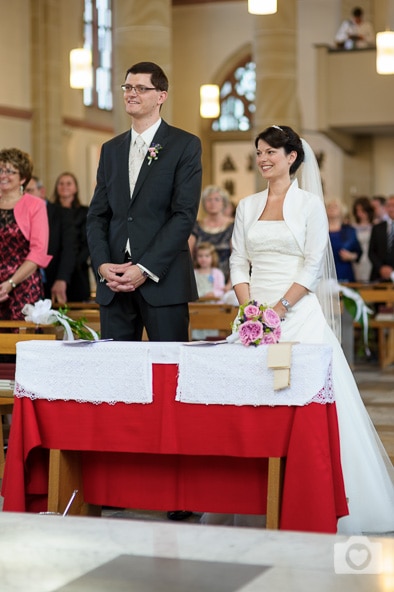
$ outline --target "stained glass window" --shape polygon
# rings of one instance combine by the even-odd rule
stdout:
[[[84,104],[88,106],[95,106],[101,109],[108,110],[112,109],[113,104],[111,84],[112,68],[112,13],[111,0],[85,0],[84,9],[84,47],[89,48],[92,52],[93,64],[93,88],[84,89]]]
[[[212,122],[212,130],[225,132],[228,131],[249,131],[252,127],[253,115],[255,111],[255,102],[256,80],[255,63],[248,58],[229,73],[221,87],[220,92],[220,101],[221,109],[220,116]]]

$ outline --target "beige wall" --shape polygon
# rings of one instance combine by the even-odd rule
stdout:
[[[203,5],[192,5],[188,7],[181,6],[173,8],[173,79],[171,86],[174,93],[174,125],[184,128],[199,135],[201,131],[201,120],[199,114],[199,86],[206,83],[215,83],[218,76],[222,77],[222,67],[238,49],[243,47],[251,42],[253,30],[253,17],[247,13],[245,1],[215,4],[211,3]]]
[[[0,19],[0,47],[2,51],[2,74],[0,88],[0,146],[18,146],[30,152],[34,143],[32,136],[33,118],[32,88],[35,80],[42,80],[39,92],[44,92],[46,85],[59,89],[58,111],[61,121],[58,141],[60,149],[57,165],[49,174],[37,172],[45,175],[44,181],[51,192],[56,174],[66,170],[74,171],[80,182],[82,199],[88,204],[94,183],[95,170],[101,144],[112,136],[113,115],[84,108],[82,101],[82,92],[70,89],[68,55],[71,48],[80,45],[82,37],[81,17],[83,0],[12,0],[0,0],[0,11],[6,18]],[[328,196],[341,195],[349,200],[354,193],[394,193],[394,137],[375,137],[361,143],[355,156],[345,156],[339,147],[316,130],[317,113],[315,88],[316,66],[315,43],[331,43],[341,19],[345,5],[341,0],[298,0],[298,96],[302,120],[302,133],[310,142],[316,151],[323,151],[325,155],[322,172]],[[170,84],[172,103],[170,122],[207,139],[207,124],[201,121],[199,114],[199,88],[202,83],[219,81],[231,60],[253,46],[253,17],[247,13],[245,0],[237,2],[209,3],[172,8],[172,51],[173,59]],[[53,2],[51,6],[58,6],[56,54],[60,56],[58,64],[53,62],[53,54],[44,52],[48,42],[43,28],[39,59],[32,52],[32,7],[45,6],[45,1]],[[389,21],[394,15],[394,0],[370,0],[367,7],[381,24],[385,11],[381,2],[387,3]],[[51,58],[53,74],[48,79],[41,65]],[[121,95],[114,94],[116,109],[123,109]],[[389,26],[394,30],[394,22],[388,22]]]

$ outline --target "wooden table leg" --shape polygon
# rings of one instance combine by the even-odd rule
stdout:
[[[13,408],[13,398],[3,397],[0,396],[0,479],[2,479],[4,475],[5,460],[4,447],[4,437],[3,420],[3,416],[7,415],[12,414]]]
[[[49,472],[48,493],[48,511],[63,513],[74,490],[79,490],[68,513],[70,515],[101,516],[101,507],[90,504],[84,502],[83,491],[83,485],[80,458],[80,452],[74,451],[50,450]]]
[[[268,477],[267,500],[267,514],[266,529],[279,529],[280,521],[280,515],[282,496],[283,483],[285,464],[286,459],[279,457],[268,458]]]

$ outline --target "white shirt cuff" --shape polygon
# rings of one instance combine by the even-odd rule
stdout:
[[[149,278],[155,282],[157,283],[159,282],[159,278],[158,277],[143,266],[141,264],[137,264],[140,270],[146,272]]]

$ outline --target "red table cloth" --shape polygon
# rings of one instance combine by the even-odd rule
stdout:
[[[338,430],[335,404],[313,404],[296,407],[266,407],[184,404],[175,401],[177,364],[154,364],[153,369],[153,388],[155,395],[153,404],[98,404],[16,398],[2,490],[5,511],[45,511],[48,485],[48,450],[53,449],[82,451],[84,500],[92,504],[156,510],[185,509],[210,512],[264,514],[266,510],[267,458],[286,456],[286,463],[280,529],[332,533],[336,532],[338,518],[348,513],[341,468]]]

